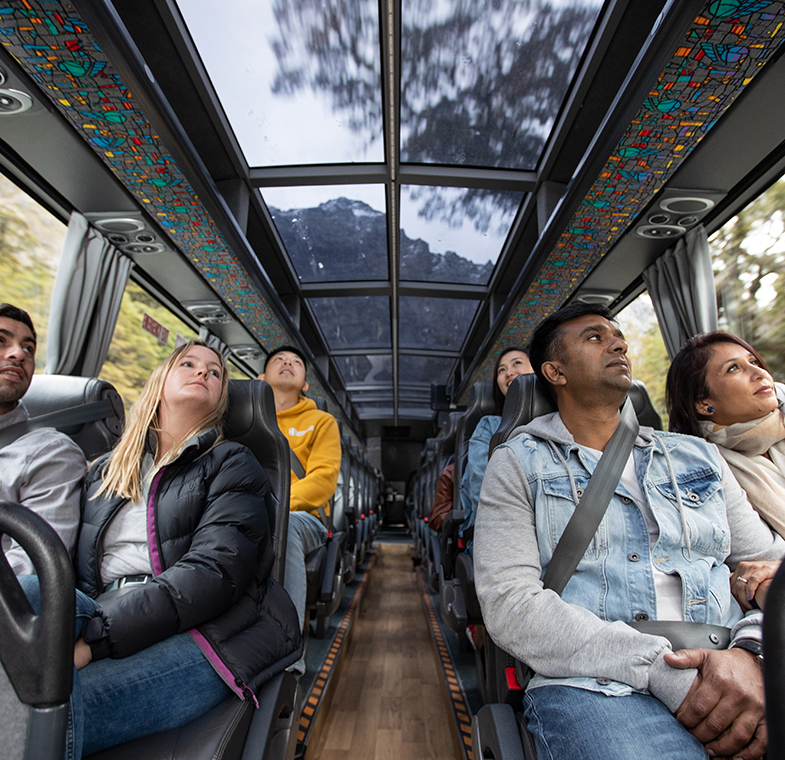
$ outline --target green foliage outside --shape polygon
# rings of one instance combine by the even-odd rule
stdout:
[[[665,380],[670,362],[648,294],[643,294],[618,315],[617,319],[628,343],[628,355],[631,361],[633,378],[645,384],[653,404],[663,423],[663,427],[667,428],[667,416],[665,400]]]
[[[36,328],[38,343],[36,355],[36,371],[42,371],[46,361],[46,329],[57,260],[66,230],[65,226],[41,208],[0,174],[0,301],[9,303],[26,310],[30,315]]]
[[[783,274],[785,270],[785,180],[780,179],[715,234],[710,241],[714,262],[715,284],[717,292],[720,328],[741,336],[758,350],[769,366],[776,381],[785,381],[785,292]]]

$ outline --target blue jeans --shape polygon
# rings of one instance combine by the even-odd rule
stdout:
[[[289,515],[284,583],[284,587],[293,601],[297,611],[301,631],[304,627],[307,590],[307,582],[305,562],[305,556],[326,542],[327,536],[327,529],[318,518],[305,511],[292,511]]]
[[[637,693],[626,696],[607,696],[601,693],[562,685],[547,685],[528,690],[524,698],[525,716],[536,744],[538,760],[681,760],[706,760],[708,755],[703,745],[682,726],[664,704],[652,696]]]
[[[164,640],[127,658],[98,660],[75,672],[68,726],[65,759],[72,760],[133,739],[186,724],[230,696],[232,692],[215,671],[189,634],[183,633]],[[86,623],[100,607],[98,603],[76,590],[76,638]],[[40,593],[36,576],[20,576],[19,580],[35,611],[40,610]]]

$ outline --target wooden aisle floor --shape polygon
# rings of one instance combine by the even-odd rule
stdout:
[[[458,756],[450,726],[451,716],[447,707],[422,603],[412,575],[411,549],[407,545],[379,544],[376,549],[378,553],[342,669],[338,676],[331,706],[315,748],[309,748],[308,757],[318,760],[455,760]]]

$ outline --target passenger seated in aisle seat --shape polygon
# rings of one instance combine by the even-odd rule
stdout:
[[[559,411],[533,420],[494,452],[483,483],[475,533],[474,564],[477,591],[486,625],[495,642],[536,671],[524,695],[525,713],[541,757],[572,759],[704,760],[707,753],[750,760],[764,755],[766,738],[762,672],[758,657],[760,612],[745,619],[730,593],[729,575],[741,560],[780,559],[785,543],[760,520],[714,446],[694,437],[641,428],[625,470],[600,525],[561,596],[543,588],[542,577],[553,556],[554,549],[620,419],[620,408],[632,381],[625,339],[605,308],[576,303],[545,319],[535,332],[530,354],[537,377],[553,391]],[[668,638],[634,629],[635,621],[691,621],[733,627],[728,650],[690,649],[673,654]],[[669,633],[676,641],[679,624],[673,622]]]
[[[34,371],[37,337],[31,318],[26,311],[6,303],[0,303],[0,500],[18,503],[37,513],[55,529],[73,558],[79,526],[81,487],[86,465],[82,451],[69,437],[50,427],[25,432],[24,427],[29,416],[22,400],[30,385]],[[30,559],[17,543],[3,536],[3,547],[11,567],[17,575],[34,573]],[[13,425],[18,433],[18,438],[10,431]]]
[[[318,409],[314,401],[300,395],[307,392],[309,385],[306,379],[307,363],[303,353],[293,346],[282,346],[269,353],[265,363],[264,372],[258,378],[266,381],[273,389],[279,427],[289,442],[292,459],[292,479],[284,586],[294,601],[302,628],[305,623],[307,583],[305,561],[305,556],[327,540],[326,517],[329,513],[329,501],[336,489],[342,454],[339,429],[335,417]],[[303,476],[295,473],[298,459]],[[304,660],[295,669],[304,673]]]
[[[453,508],[454,478],[454,458],[451,458],[449,462],[443,469],[438,478],[435,490],[434,501],[429,517],[429,524],[430,528],[437,532],[441,531],[442,526],[445,518]]]
[[[508,347],[499,354],[494,366],[493,379],[493,395],[496,406],[496,414],[483,417],[479,421],[468,444],[468,457],[461,483],[461,507],[466,515],[460,530],[462,537],[474,525],[481,486],[488,461],[488,452],[491,438],[498,429],[506,395],[510,385],[515,377],[533,372],[527,351],[518,347]],[[471,551],[472,545],[470,541],[467,545],[467,550]]]
[[[261,568],[271,568],[273,550],[266,510],[259,505],[270,487],[263,470],[248,448],[222,439],[221,423],[227,404],[227,375],[223,358],[200,341],[187,342],[153,371],[129,415],[125,431],[112,452],[96,461],[86,475],[83,499],[83,522],[78,545],[77,639],[73,656],[76,668],[66,758],[77,758],[152,733],[184,725],[232,695],[255,702],[261,684],[300,657],[301,641],[295,611],[286,593]],[[40,603],[36,577],[23,575],[20,580],[36,610]]]

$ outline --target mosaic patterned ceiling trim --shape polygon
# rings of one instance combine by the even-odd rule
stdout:
[[[487,357],[474,374],[465,395],[475,382],[489,376],[498,350],[507,345],[526,345],[539,321],[560,307],[633,221],[776,51],[785,38],[785,3],[762,0],[710,0],[695,21],[638,112],[545,263],[500,334]]]
[[[55,0],[9,0],[0,7],[0,42],[36,82],[58,110],[172,240],[263,346],[270,348],[293,341],[275,315],[264,297],[257,289],[159,136],[155,128],[118,74],[115,67],[98,45],[72,4]],[[316,380],[312,385],[317,395],[328,396]]]

